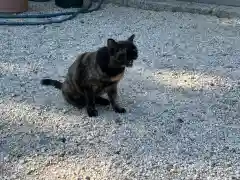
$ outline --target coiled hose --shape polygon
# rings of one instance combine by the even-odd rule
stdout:
[[[9,15],[0,15],[0,19],[14,19],[33,18],[50,18],[60,16],[65,16],[69,15],[70,16],[65,18],[54,20],[50,20],[34,22],[14,22],[0,21],[0,25],[15,26],[35,25],[43,25],[55,23],[61,23],[65,21],[70,20],[74,18],[79,14],[84,13],[89,13],[100,9],[101,5],[102,5],[104,0],[99,0],[99,1],[96,6],[97,7],[91,8],[92,4],[92,0],[89,0],[90,3],[87,6],[76,11],[66,12],[62,12],[46,14],[27,14]]]

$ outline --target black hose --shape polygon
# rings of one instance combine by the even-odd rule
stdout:
[[[90,9],[90,8],[92,5],[92,0],[90,0],[91,2],[88,7],[84,8],[80,8],[79,10],[70,12],[62,12],[47,14],[28,14],[10,15],[0,15],[0,19],[10,19],[29,18],[49,18],[53,17],[71,15],[68,17],[56,20],[50,20],[34,22],[6,22],[0,21],[0,25],[15,26],[34,25],[43,25],[55,23],[61,23],[65,21],[70,20],[74,18],[79,14],[84,13],[89,13],[100,9],[101,5],[102,5],[104,0],[99,0],[96,7]]]

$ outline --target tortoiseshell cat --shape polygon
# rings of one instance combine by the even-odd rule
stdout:
[[[118,113],[124,113],[126,112],[125,108],[121,107],[117,102],[117,88],[118,82],[122,79],[126,67],[132,67],[133,63],[138,57],[138,50],[136,46],[133,41],[135,36],[133,33],[127,40],[116,41],[110,38],[107,41],[107,46],[101,47],[96,51],[90,52],[86,52],[79,55],[75,61],[70,67],[67,74],[65,81],[63,83],[59,81],[51,79],[42,79],[41,82],[42,85],[50,85],[62,91],[63,96],[67,102],[79,108],[83,108],[85,105],[89,117],[98,116],[98,112],[95,107],[95,104],[106,105],[112,105],[113,110]],[[109,100],[108,100],[100,96],[104,93],[107,93]]]

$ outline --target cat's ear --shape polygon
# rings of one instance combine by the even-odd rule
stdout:
[[[114,40],[110,38],[107,40],[107,45],[110,55],[115,55],[113,54],[117,51],[118,47],[118,43]]]
[[[113,39],[109,38],[107,41],[107,44],[108,48],[115,48],[113,49],[117,48],[117,44],[118,45],[116,41]]]
[[[128,38],[128,41],[134,42],[133,41],[135,37],[135,34],[133,34]]]

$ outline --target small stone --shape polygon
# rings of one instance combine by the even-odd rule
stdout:
[[[46,148],[41,148],[40,152],[41,150],[41,154],[42,153],[46,152]]]
[[[59,142],[60,140],[63,144],[64,143],[66,142],[66,138],[65,137],[61,137],[60,139],[59,137]]]
[[[23,101],[23,97],[19,96],[15,98],[15,101],[19,102]]]
[[[178,123],[183,123],[184,122],[183,119],[179,118],[176,120]]]
[[[216,162],[212,162],[211,165],[211,167],[216,167],[217,165],[217,163]]]
[[[178,173],[178,169],[176,168],[174,168],[169,171],[172,173]]]
[[[235,153],[236,153],[236,149],[232,148],[230,151],[230,152]]]
[[[232,65],[226,65],[225,68],[234,68],[234,66]]]
[[[114,152],[114,153],[119,155],[121,152],[121,150],[118,150]]]
[[[169,54],[165,53],[163,53],[162,56],[164,57],[171,56]]]
[[[227,162],[226,165],[226,167],[231,167],[232,166],[231,162]]]
[[[3,158],[4,163],[5,162],[9,162],[10,160],[10,158],[8,154],[7,156]]]
[[[19,162],[20,164],[24,164],[26,161],[24,159],[20,159]]]
[[[16,156],[18,158],[22,157],[22,154],[21,153],[17,153]]]
[[[27,174],[28,175],[32,174],[32,173],[36,170],[32,169],[28,171]]]
[[[59,156],[60,157],[64,157],[66,154],[65,150],[64,152],[60,153]]]
[[[51,165],[51,161],[47,161],[45,165],[45,167],[50,166]]]
[[[210,86],[214,86],[214,83],[210,83]]]
[[[115,123],[119,125],[121,125],[122,122],[120,118],[116,118],[118,119],[115,119]]]
[[[44,145],[49,143],[49,141],[48,140],[43,138],[44,139],[40,139],[39,144]]]
[[[90,177],[88,176],[87,175],[86,180],[90,180]]]
[[[172,164],[168,164],[170,165],[167,165],[166,169],[168,170],[166,171],[171,171],[173,169],[173,165]]]
[[[65,114],[66,114],[70,111],[72,110],[70,109],[64,109],[62,110],[64,115]]]
[[[229,150],[229,146],[224,146],[223,149],[224,151],[228,151]]]
[[[14,93],[12,93],[11,96],[13,97],[17,97],[18,95]]]
[[[193,24],[192,27],[194,29],[198,28],[197,27],[197,24]]]
[[[125,158],[127,159],[125,160],[129,160],[133,157],[131,155],[127,154]]]

